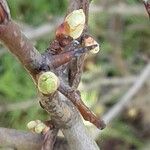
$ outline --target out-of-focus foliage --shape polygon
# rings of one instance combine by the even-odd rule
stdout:
[[[9,0],[8,2],[10,6],[12,16],[18,20],[20,20],[26,22],[30,24],[32,24],[36,25],[42,22],[48,21],[53,15],[59,15],[63,13],[66,9],[67,4],[67,0],[34,0],[30,1],[32,0]]]
[[[8,54],[6,54],[1,57],[0,60],[0,64],[1,68],[0,75],[0,93],[1,97],[3,97],[7,99],[12,102],[14,102],[19,99],[19,100],[23,100],[27,97],[33,97],[35,94],[33,83],[32,83],[30,78],[25,71],[12,55]]]
[[[143,145],[143,140],[142,140],[139,138],[135,137],[135,135],[134,131],[133,131],[131,126],[129,125],[124,124],[124,122],[117,121],[114,123],[112,123],[112,126],[107,128],[103,133],[102,132],[101,138],[103,138],[103,141],[100,141],[100,145],[105,148],[109,150],[108,147],[116,150],[125,150],[129,149],[133,147],[136,149],[141,149],[141,148]]]

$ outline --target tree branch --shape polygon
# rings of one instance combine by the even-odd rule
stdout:
[[[55,127],[62,130],[67,140],[69,145],[72,150],[85,150],[83,149],[90,150],[98,150],[98,147],[95,142],[87,133],[79,114],[77,110],[76,110],[71,102],[58,92],[53,93],[49,95],[45,95],[39,92],[41,106],[50,114],[53,124],[54,122]],[[53,60],[49,60],[49,66],[47,63],[47,58],[45,61],[45,57],[38,52],[30,41],[25,37],[16,24],[12,21],[11,22],[9,11],[4,8],[8,8],[5,0],[0,0],[0,39],[19,60],[26,69],[30,74],[36,83],[37,83],[37,77],[41,71],[48,71],[52,69],[50,63],[51,65]],[[53,68],[57,75],[64,80],[68,78],[68,75],[64,73],[63,69],[67,67],[68,66],[64,65],[58,69]],[[81,5],[84,9],[86,13],[87,12],[89,7],[88,2],[87,0],[81,0]],[[85,142],[81,141],[82,136],[83,137]],[[80,67],[81,66],[78,62],[76,65]],[[70,142],[72,141],[71,139],[75,140],[74,142]],[[68,84],[67,82],[64,84]],[[86,7],[87,10],[85,10]],[[51,56],[50,59],[52,58]]]
[[[44,136],[40,134],[31,133],[23,131],[20,131],[13,129],[0,128],[0,148],[5,147],[3,148],[7,147],[11,148],[15,150],[15,149],[20,150],[41,150],[42,145],[44,140]],[[59,150],[67,150],[68,146],[66,141],[63,141],[65,140],[61,138],[57,138],[55,145],[54,145],[54,150],[58,150],[58,146],[59,148],[61,143],[61,149]],[[49,138],[52,140],[56,135],[56,131],[51,130],[49,133]],[[49,150],[53,150],[53,149],[49,149]]]
[[[83,69],[83,65],[85,57],[85,54],[83,54],[83,55],[78,58],[77,58],[70,63],[69,66],[69,85],[73,87],[77,88],[80,82],[81,76]],[[88,19],[89,9],[89,2],[90,4],[89,0],[70,0],[69,2],[69,6],[68,11],[71,12],[76,9],[80,9],[82,8],[84,10],[86,18],[86,22],[85,31],[87,30]],[[84,31],[83,35],[85,33]]]
[[[40,63],[42,63],[42,59],[41,54],[37,51],[33,45],[23,34],[20,30],[17,24],[16,24],[12,21],[7,21],[7,23],[3,24],[0,25],[0,39],[8,48],[19,60],[25,68],[29,71],[31,75],[35,78],[35,74],[37,73],[36,69],[40,67]]]

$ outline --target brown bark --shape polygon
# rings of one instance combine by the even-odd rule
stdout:
[[[75,88],[77,88],[80,82],[81,77],[83,70],[83,66],[85,57],[84,53],[83,55],[78,58],[77,57],[74,61],[73,59],[71,63],[70,61],[69,68],[69,85]],[[72,12],[74,10],[83,8],[82,9],[84,10],[86,18],[86,22],[85,31],[83,34],[86,32],[88,23],[89,6],[90,1],[88,0],[70,0],[69,3],[68,13]]]
[[[6,147],[15,150],[15,149],[20,150],[41,150],[44,140],[44,136],[40,134],[30,133],[31,132],[20,131],[13,129],[0,128],[0,148],[4,148],[5,149]],[[61,149],[59,149],[60,150],[66,150],[68,149],[68,145],[66,140],[63,138],[59,138],[61,137],[57,138],[55,143],[54,146],[54,150],[58,150],[58,148],[61,146]],[[55,138],[56,132],[57,131],[50,131],[49,134],[49,139],[52,140]],[[52,142],[50,144],[54,142],[52,141]],[[53,149],[48,149],[51,150]]]
[[[8,21],[4,24],[0,25],[0,39],[3,43],[4,45],[8,47],[8,48],[11,52],[11,53],[17,57],[24,67],[28,70],[31,75],[35,78],[36,73],[38,73],[37,70],[40,66],[41,61],[42,63],[42,58],[40,53],[36,50],[32,43],[24,36],[19,27],[19,26],[12,21]]]

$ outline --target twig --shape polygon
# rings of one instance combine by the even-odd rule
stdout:
[[[41,150],[42,145],[44,138],[44,136],[40,134],[35,134],[23,131],[20,131],[13,129],[0,128],[0,148],[10,147],[11,148],[15,150]],[[59,143],[60,145],[62,140],[61,138],[57,138],[56,141],[54,148],[54,150],[58,150],[57,147],[59,147]],[[55,131],[51,130],[49,134],[51,137],[51,139],[55,137]],[[61,145],[62,147],[63,148],[64,146],[65,145]],[[62,149],[62,150],[66,150],[67,149]],[[66,141],[64,144],[66,145]],[[48,149],[51,150],[53,149]]]
[[[78,109],[85,120],[90,122],[94,124],[97,128],[102,129],[106,128],[105,127],[105,123],[92,112],[91,111],[83,102],[80,95],[78,91],[74,90],[70,87],[65,85],[61,82],[59,89],[59,91],[63,94],[69,99],[72,101],[72,102]]]
[[[118,86],[118,85],[120,86],[125,85],[129,85],[134,83],[135,81],[136,83],[137,77],[131,76],[132,77],[118,78],[108,78],[98,79],[92,83],[86,84],[82,86],[84,87],[78,88],[82,91],[87,91],[94,90],[100,86],[108,86],[113,85]],[[36,99],[32,99],[34,100],[28,100],[21,102],[11,104],[3,105],[0,106],[0,113],[3,112],[10,111],[21,110],[25,110],[37,104],[37,103]],[[100,102],[104,102],[111,98],[114,94],[118,93],[118,88],[114,90],[108,95],[104,96]]]
[[[23,32],[30,40],[37,40],[43,37],[44,36],[49,35],[54,29],[58,23],[58,22],[62,20],[62,18],[58,18],[58,20],[52,23],[49,23],[41,25],[41,26],[34,29],[32,29],[29,31],[28,29],[24,29]],[[4,50],[6,49],[0,49],[0,56],[6,53],[7,51]]]
[[[55,130],[50,130],[43,135],[44,136],[44,140],[43,141],[41,150],[53,150],[54,149],[54,145],[56,141],[57,134],[59,129],[53,129]]]
[[[62,79],[67,82],[64,84],[71,84],[65,79],[69,78],[69,73],[64,73],[63,69],[68,70],[65,68],[70,66],[63,65],[56,70],[54,67],[52,71],[52,69],[47,63],[48,60],[51,65],[51,62],[55,61],[55,57],[53,56],[52,58],[52,53],[49,53],[49,60],[45,59],[44,55],[41,55],[27,37],[25,37],[18,27],[11,19],[10,15],[9,10],[5,9],[9,7],[7,7],[7,2],[4,0],[0,0],[0,39],[8,48],[18,59],[29,73],[32,77],[36,85],[37,85],[38,79],[38,75],[43,71],[51,71],[56,72],[58,77],[62,78]],[[47,95],[46,95],[39,91],[40,100],[42,108],[50,114],[53,123],[54,123],[55,127],[62,130],[67,140],[71,150],[85,150],[83,149],[89,150],[97,150],[99,149],[96,143],[95,142],[87,133],[83,123],[78,112],[74,107],[71,102],[67,99],[62,98],[59,92],[57,91],[51,94]],[[83,8],[84,11],[86,15],[86,18],[88,18],[89,2],[88,0],[71,0],[70,7],[71,5],[76,6],[69,10],[72,11],[75,9]],[[75,67],[78,68],[76,67],[82,68],[81,64],[77,63]],[[77,72],[80,77],[81,73]],[[84,138],[84,142],[80,140]]]
[[[104,10],[102,6],[91,5],[90,9],[91,13],[99,13],[103,12],[112,14],[112,13],[116,14],[117,12],[117,14],[126,15],[145,15],[144,10],[143,12],[143,7],[140,5],[129,6],[127,5],[121,5],[121,7],[116,5],[117,6],[111,6],[106,12],[105,9]],[[36,28],[29,31],[24,30],[24,34],[29,38],[32,40],[36,40],[42,37],[51,33],[55,28],[58,23],[58,22],[62,20],[62,17],[58,17],[56,22],[44,24],[39,27]],[[4,49],[0,49],[0,56],[4,54],[5,53],[7,52]],[[125,10],[129,9],[128,10],[128,11]]]

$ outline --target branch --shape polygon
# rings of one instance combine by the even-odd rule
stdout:
[[[90,136],[87,133],[79,114],[72,104],[69,100],[63,97],[60,93],[56,91],[56,92],[49,95],[43,95],[45,94],[39,92],[41,105],[50,115],[53,123],[54,123],[55,127],[62,130],[68,142],[71,149],[74,150],[85,150],[83,149],[90,150],[97,150],[99,149],[94,140],[92,140]],[[47,71],[52,69],[51,66],[55,60],[55,57],[50,57],[49,66],[47,63],[47,59],[37,51],[33,45],[24,35],[20,30],[16,24],[10,19],[9,11],[7,11],[7,5],[5,0],[0,0],[0,4],[5,4],[4,6],[0,5],[0,15],[1,19],[0,30],[0,39],[8,48],[19,60],[26,69],[30,74],[34,80],[34,81],[37,85],[37,76],[43,71]],[[64,72],[62,68],[67,68],[66,67],[66,65],[62,65],[62,67],[57,70],[53,68],[56,72],[58,76],[64,80],[69,77]],[[88,1],[84,0],[85,1],[81,0],[79,4],[82,4],[79,6],[88,9],[84,11],[87,12],[88,10],[89,4],[88,6]],[[80,64],[76,64],[76,67],[81,66]],[[84,137],[84,142],[80,140]],[[80,1],[76,1],[74,2],[78,2]],[[68,84],[67,82],[64,84]],[[51,56],[53,55],[48,55]]]
[[[26,133],[25,132],[21,133],[19,131],[1,128],[0,129],[0,145],[3,146],[13,146],[17,143],[18,144],[17,147],[18,150],[30,150],[30,147],[32,150],[36,149],[37,150],[40,148],[42,142],[42,138],[41,136],[36,134]],[[138,78],[137,82],[131,87],[128,91],[116,105],[103,117],[106,122],[108,123],[112,121],[117,115],[119,115],[123,108],[138,92],[149,77],[150,73],[150,62],[144,69],[141,74]],[[73,137],[72,138],[68,140],[72,143],[76,142],[76,140],[74,139],[76,136],[68,136],[73,133],[71,131],[72,130],[78,130],[79,128],[78,124],[76,128],[74,125],[74,129],[72,126],[71,130],[62,130],[67,137],[67,139],[71,137]],[[99,134],[99,130],[95,130],[93,134],[96,139]],[[84,137],[85,136],[82,136],[80,137],[82,142],[85,142]],[[22,143],[28,143],[23,145],[22,144]],[[77,136],[78,136],[82,134],[78,134]],[[23,148],[23,146],[27,146]],[[70,132],[71,132],[71,133],[67,133]],[[78,132],[80,132],[79,130]],[[82,139],[83,137],[83,141]],[[19,140],[19,144],[18,142]],[[78,145],[77,143],[76,145]],[[91,150],[90,148],[89,150]]]
[[[133,76],[129,77],[119,78],[111,78],[107,79],[107,78],[100,79],[96,79],[96,81],[91,82],[93,83],[87,84],[89,83],[82,85],[84,86],[78,88],[82,91],[88,91],[93,90],[98,88],[96,87],[103,86],[109,86],[111,85],[116,86],[129,85],[134,83],[135,81],[136,83],[137,77]],[[36,99],[32,99],[34,100],[27,100],[25,101],[12,104],[4,105],[6,104],[1,105],[0,108],[0,113],[3,112],[9,111],[13,111],[17,109],[18,110],[25,110],[37,104]],[[119,88],[120,90],[120,87],[116,87],[116,89],[112,91],[109,95],[103,96],[102,100],[100,101],[105,103],[105,101],[109,100],[107,99],[111,99],[112,95],[116,95],[114,94],[119,93],[117,89]]]
[[[31,40],[28,40],[20,30],[20,29],[11,19],[7,19],[7,17],[4,19],[2,15],[3,21],[2,23],[1,21],[0,30],[0,39],[8,48],[19,60],[25,68],[30,74],[33,78],[36,84],[37,80],[36,76],[41,72],[41,69],[45,69],[45,61],[42,56],[36,49],[30,41]],[[52,94],[49,98],[43,96],[42,98],[43,102],[48,101],[49,103],[47,107],[49,108],[56,106],[54,107],[61,108],[57,110],[61,113],[57,114],[57,112],[53,109],[47,109],[45,108],[48,112],[53,114],[57,120],[58,123],[55,123],[58,124],[62,121],[59,121],[59,116],[60,114],[65,116],[65,114],[68,121],[70,118],[72,116],[68,116],[69,118],[67,118],[66,111],[68,110],[69,114],[70,113],[73,111],[64,103],[66,102],[62,102],[56,98],[53,101],[53,96]],[[5,13],[7,11],[3,10],[4,7],[2,7],[2,9],[3,13],[1,14]],[[1,0],[0,3],[0,4],[4,2]],[[45,100],[43,100],[43,97],[45,98]],[[62,124],[64,125],[64,121]],[[6,2],[5,5],[7,5]],[[41,92],[40,95],[42,95]]]
[[[35,74],[37,73],[36,69],[40,67],[40,63],[42,62],[42,58],[40,53],[36,50],[32,43],[26,38],[20,30],[17,24],[16,24],[12,21],[7,20],[7,22],[5,21],[6,23],[0,25],[0,39],[8,48],[19,60],[25,68],[29,71],[31,75],[35,78]]]
[[[111,14],[117,14],[115,13],[122,15],[145,15],[144,10],[143,12],[143,7],[139,5],[130,6],[123,4],[122,3],[121,7],[117,5],[109,7],[110,8],[106,11],[105,11],[103,6],[97,6],[92,4],[90,8],[90,12],[93,13],[102,13],[100,12]],[[24,31],[24,33],[29,39],[34,40],[38,39],[42,37],[51,33],[55,28],[58,23],[62,21],[62,17],[58,17],[56,22],[44,24],[41,26],[29,31]],[[0,57],[5,53],[7,52],[4,49],[0,49]],[[125,10],[129,9],[128,10],[128,11]]]
[[[72,88],[73,87],[77,88],[80,82],[82,72],[83,68],[84,61],[85,57],[85,54],[83,54],[83,55],[78,58],[77,58],[70,63],[69,66],[69,84]],[[69,2],[69,6],[68,11],[71,12],[76,9],[81,9],[81,7],[84,11],[86,17],[86,21],[85,32],[87,29],[88,20],[89,6],[89,2],[90,4],[89,0],[70,0]],[[83,35],[85,33],[84,31]]]
[[[20,131],[13,129],[0,128],[0,148],[5,147],[3,148],[8,147],[13,149],[22,150],[41,150],[42,144],[43,144],[44,136],[40,134],[31,133],[23,131]],[[66,148],[68,148],[67,142],[63,140],[65,139],[59,138],[58,137],[54,146],[54,150],[58,150],[58,146],[59,148],[61,143],[61,149],[59,150],[66,150]],[[51,139],[55,138],[56,132],[51,130],[49,133],[49,135]],[[48,149],[51,150],[53,149]]]
[[[106,128],[105,127],[105,123],[93,113],[90,110],[83,102],[80,95],[79,91],[77,91],[68,86],[64,85],[64,84],[61,80],[60,88],[59,86],[59,91],[63,94],[69,99],[72,101],[72,102],[78,109],[85,120],[90,122],[94,124],[97,128],[102,129]]]

